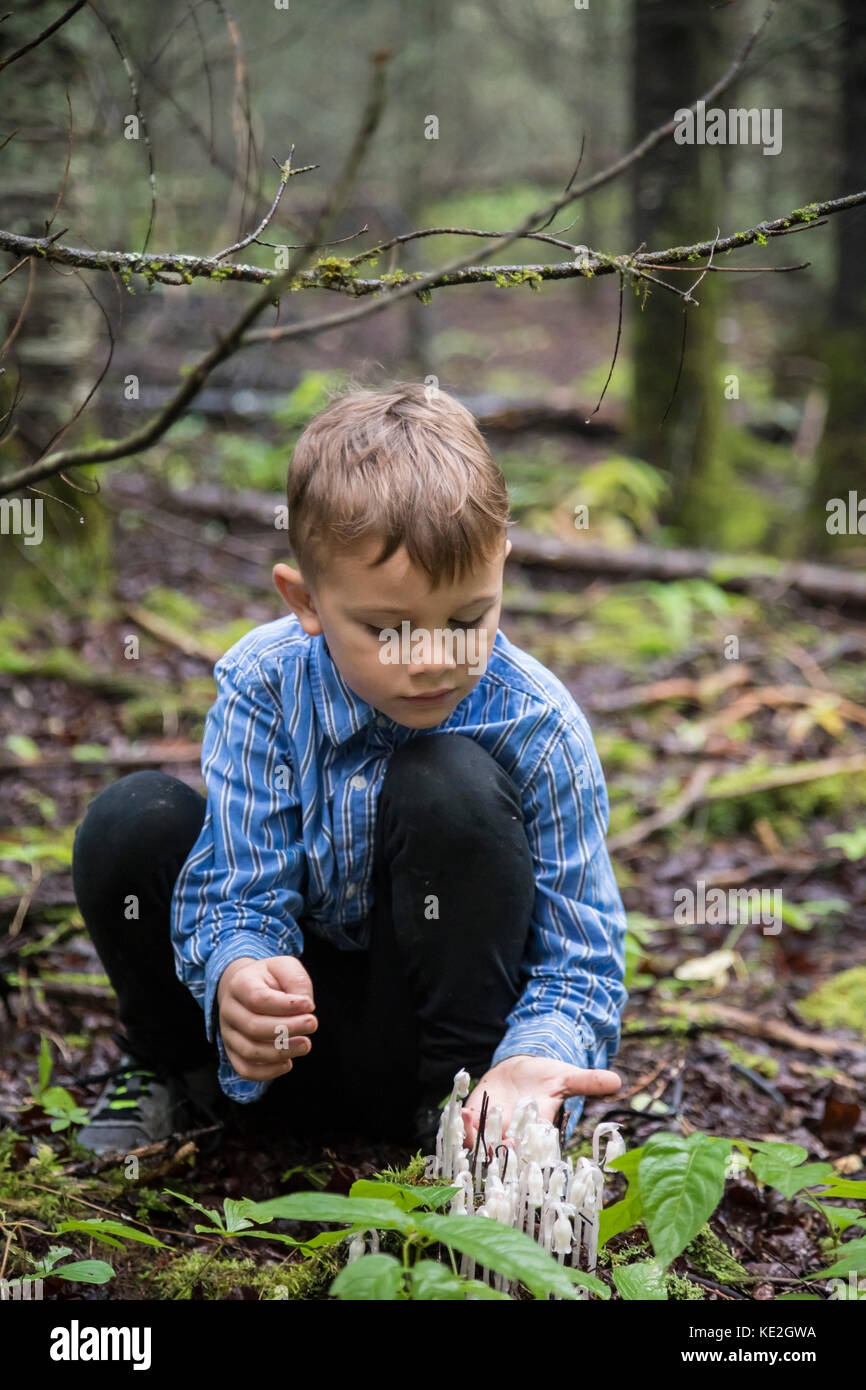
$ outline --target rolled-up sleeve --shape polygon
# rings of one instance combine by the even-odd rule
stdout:
[[[231,1067],[220,1036],[216,998],[220,976],[231,961],[243,956],[261,959],[279,955],[301,956],[304,938],[298,922],[303,910],[306,869],[300,810],[282,709],[263,683],[220,662],[215,667],[218,695],[207,715],[202,748],[202,772],[208,793],[204,826],[177,879],[172,900],[172,939],[176,972],[203,1007],[208,1040],[217,1040],[221,1060],[220,1081],[224,1091],[240,1100],[256,1099],[268,1085],[244,1080]]]
[[[525,828],[533,856],[536,891],[529,940],[523,966],[528,978],[523,992],[507,1019],[507,1031],[493,1056],[492,1065],[518,1054],[555,1058],[577,1067],[605,1067],[619,1046],[621,1014],[627,995],[624,983],[626,916],[605,841],[609,820],[607,789],[589,726],[579,710],[561,729],[525,788],[523,802]],[[584,1096],[566,1101],[566,1139],[570,1139],[583,1108]]]

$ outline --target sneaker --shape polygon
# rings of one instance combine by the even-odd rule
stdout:
[[[160,1141],[183,1131],[222,1123],[222,1116],[218,1112],[220,1089],[213,1067],[207,1067],[178,1074],[169,1074],[149,1068],[126,1052],[121,1058],[118,1066],[106,1072],[81,1078],[82,1083],[107,1078],[107,1084],[88,1115],[87,1123],[78,1131],[77,1140],[97,1155],[112,1152],[123,1153]]]

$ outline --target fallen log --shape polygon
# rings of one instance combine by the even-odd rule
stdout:
[[[642,541],[620,549],[581,539],[571,543],[513,526],[508,533],[513,545],[508,563],[607,577],[612,580],[704,578],[734,592],[753,592],[780,597],[790,589],[815,602],[866,605],[866,572],[809,562],[785,562],[769,556],[729,555],[690,549],[657,548]],[[152,504],[156,498],[169,510],[247,522],[275,536],[275,549],[288,550],[286,529],[276,529],[275,522],[285,504],[284,495],[244,489],[234,491],[211,484],[198,484],[179,492],[159,488],[152,477],[119,474],[110,480],[109,491],[132,506],[138,497]]]

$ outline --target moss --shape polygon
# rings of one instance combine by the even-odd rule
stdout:
[[[748,1272],[731,1253],[729,1247],[716,1234],[707,1223],[698,1232],[686,1249],[684,1253],[701,1272],[720,1283],[736,1283],[748,1278]]]
[[[317,261],[313,269],[313,273],[316,282],[328,287],[340,286],[358,277],[359,269],[347,258],[333,256],[321,258]]]
[[[821,985],[810,995],[799,1003],[798,1008],[805,1017],[821,1023],[825,1028],[844,1028],[858,1031],[866,1039],[866,966],[858,966],[834,976]]]
[[[703,1288],[686,1277],[669,1271],[665,1279],[665,1285],[669,1299],[679,1301],[697,1301],[706,1300],[707,1294]]]
[[[778,1075],[779,1069],[779,1063],[776,1058],[759,1053],[751,1053],[737,1044],[720,1038],[718,1043],[730,1054],[732,1060],[772,1079]]]

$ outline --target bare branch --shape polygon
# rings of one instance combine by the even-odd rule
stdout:
[[[181,416],[215,368],[237,351],[249,326],[268,308],[292,280],[295,270],[289,269],[267,283],[227,331],[185,377],[176,393],[146,426],[117,441],[103,441],[94,445],[59,451],[38,460],[15,473],[0,478],[0,496],[61,472],[70,467],[88,462],[102,463],[141,452],[163,435],[172,423]],[[336,185],[316,223],[314,238],[324,235],[342,211],[379,123],[384,107],[385,69],[389,54],[381,49],[371,57],[373,66],[368,96],[358,133],[338,177]],[[311,256],[312,246],[301,252],[299,265]]]
[[[83,7],[87,0],[75,0],[68,10],[30,42],[24,45],[4,59],[0,61],[0,71],[7,67],[30,52],[46,40],[73,17],[75,13]]]
[[[152,145],[150,139],[148,125],[140,104],[138,89],[134,72],[115,30],[94,6],[93,0],[89,0],[90,8],[107,32],[122,62],[129,84],[137,118],[143,133],[147,152],[149,180],[151,191],[151,203],[149,220],[142,250],[146,250],[155,222],[157,207],[156,180]]]

